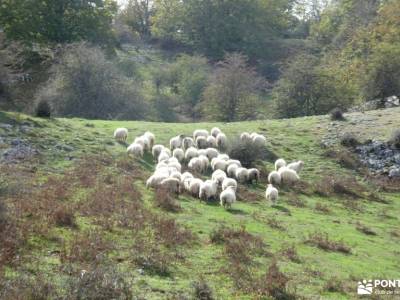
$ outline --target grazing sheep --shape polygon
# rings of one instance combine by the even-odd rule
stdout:
[[[252,141],[255,145],[264,146],[266,142],[266,139],[263,135],[257,134],[252,137]]]
[[[128,136],[128,130],[125,128],[117,128],[114,132],[114,137],[117,141],[124,142],[125,142]]]
[[[215,172],[215,170],[221,170],[225,172],[227,168],[228,164],[227,165],[227,161],[219,159],[220,158],[215,158],[213,159],[214,163],[212,164],[212,168]]]
[[[227,173],[229,177],[233,177],[232,178],[236,176],[236,170],[241,166],[239,166],[236,164],[232,164],[228,165],[227,169]]]
[[[187,149],[185,153],[185,159],[186,161],[190,161],[193,158],[198,156],[198,149],[194,148],[195,147],[191,147]]]
[[[200,188],[203,183],[204,182],[200,179],[196,178],[192,178],[190,181],[189,186],[189,191],[192,195],[193,196],[198,197],[200,192]]]
[[[271,184],[280,185],[281,181],[281,177],[279,173],[277,172],[279,171],[272,171],[268,176],[268,182]]]
[[[231,178],[225,178],[222,183],[222,190],[225,190],[228,186],[229,188],[229,186],[234,188],[236,192],[237,188],[237,181],[235,179]]]
[[[202,136],[206,138],[210,135],[209,134],[207,130],[202,129],[198,129],[194,131],[193,134],[193,138],[195,141],[197,137]]]
[[[194,157],[189,161],[188,166],[189,169],[199,173],[201,173],[203,169],[203,161],[197,157]]]
[[[136,143],[141,144],[143,148],[145,151],[150,150],[150,141],[144,136],[140,136],[135,138],[134,143]]]
[[[240,161],[238,160],[232,159],[228,159],[230,160],[227,160],[228,165],[235,164],[239,167],[240,167],[242,166]]]
[[[142,145],[138,143],[132,143],[127,149],[127,151],[128,155],[132,155],[136,157],[143,157],[144,150]]]
[[[228,161],[229,160],[229,156],[226,154],[219,154],[217,157],[222,160]]]
[[[237,181],[241,183],[245,183],[248,182],[248,170],[245,168],[240,167],[240,168],[237,169],[235,175]]]
[[[208,146],[207,138],[203,136],[198,136],[195,141],[196,141],[196,144],[197,148],[202,149],[206,149]]]
[[[153,146],[155,142],[155,135],[149,131],[147,131],[142,135],[147,138],[150,144],[149,146],[150,150]]]
[[[286,166],[286,161],[283,159],[278,159],[277,161],[276,159],[275,166],[275,170],[277,171],[282,167]]]
[[[218,147],[217,146],[216,138],[213,136],[211,135],[207,137],[207,141],[208,147],[214,148]]]
[[[218,186],[218,182],[211,180],[207,180],[200,185],[199,196],[200,199],[208,200],[212,198],[215,199],[217,192]]]
[[[168,163],[168,168],[173,168],[180,172],[181,172],[181,164],[179,162],[171,161],[169,162]]]
[[[202,172],[205,172],[208,168],[210,163],[208,159],[205,155],[199,155],[198,159],[201,161],[202,167]]]
[[[206,149],[198,149],[198,156],[202,155],[207,156],[207,152]]]
[[[231,206],[235,201],[236,203],[236,195],[234,187],[230,186],[229,185],[226,189],[221,192],[220,197],[220,205],[224,207],[225,209],[227,208],[231,208]]]
[[[149,177],[147,181],[146,182],[146,187],[148,188],[150,187],[155,188],[160,185],[163,180],[168,178],[168,175],[161,173],[156,173]]]
[[[185,156],[185,155],[184,151],[180,148],[177,148],[173,150],[173,157],[175,157],[179,162],[183,161],[183,160]]]
[[[208,158],[208,159],[212,160],[213,158],[218,157],[219,153],[217,149],[213,148],[208,148],[206,149],[205,150],[205,154]]]
[[[159,158],[158,157],[161,152],[164,148],[164,146],[159,144],[152,146],[152,153],[153,157],[155,160]]]
[[[214,126],[211,130],[211,135],[216,138],[219,133],[223,133],[222,132],[219,128],[215,127]]]
[[[170,178],[174,178],[178,179],[182,184],[182,175],[179,171],[175,170],[174,172],[173,170],[169,176]]]
[[[225,172],[221,170],[217,169],[219,170],[214,171],[212,174],[212,180],[216,181],[221,185],[225,178],[227,178],[227,176]]]
[[[189,137],[185,137],[183,140],[182,145],[182,147],[184,150],[185,151],[191,147],[194,147],[196,145],[194,140],[193,139]]]
[[[252,138],[251,138],[249,133],[247,132],[243,132],[240,136],[240,140],[243,142],[247,142],[252,141]]]
[[[279,169],[278,172],[281,177],[281,182],[285,184],[291,184],[296,182],[300,179],[297,173],[293,170],[286,167],[283,167]]]
[[[194,177],[190,172],[184,172],[181,176],[181,181],[183,182],[187,179],[191,178],[195,178]]]
[[[278,199],[278,191],[272,184],[268,184],[266,191],[266,199],[272,202],[273,206],[274,205],[277,203]]]
[[[250,168],[252,169],[248,169],[248,181],[251,183],[253,183],[253,181],[258,182],[260,178],[260,172],[259,170],[255,168]]]
[[[171,155],[166,151],[165,150],[167,149],[163,149],[158,157],[158,162],[160,162],[164,160],[168,160],[169,159]]]
[[[300,160],[299,161],[293,162],[287,165],[287,168],[291,169],[295,171],[297,172],[295,173],[300,173],[300,172],[304,166],[304,162]]]
[[[172,177],[164,179],[163,179],[160,184],[160,186],[164,188],[170,192],[173,193],[179,194],[181,185],[180,184],[180,180],[176,178],[170,178]]]
[[[181,135],[174,137],[170,139],[170,147],[171,151],[172,151],[177,148],[180,148],[182,146],[182,142],[184,138],[184,135]]]
[[[223,150],[227,149],[227,138],[225,134],[223,133],[219,133],[216,138],[217,144],[218,149]]]

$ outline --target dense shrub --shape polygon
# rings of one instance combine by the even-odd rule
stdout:
[[[44,101],[48,101],[57,115],[70,116],[77,116],[87,118],[118,118],[141,119],[145,117],[146,108],[145,104],[142,100],[137,84],[132,80],[124,76],[119,72],[114,63],[108,60],[99,48],[89,46],[84,43],[68,45],[65,50],[60,63],[54,67],[54,75],[42,89],[36,95],[37,99]]]
[[[231,140],[228,151],[229,155],[232,159],[236,159],[240,161],[244,167],[248,167],[253,166],[257,160],[264,160],[273,161],[277,159],[277,155],[263,145],[255,144],[250,141],[243,141],[239,138]]]
[[[398,149],[400,149],[400,129],[399,129],[395,131],[394,131],[391,138],[390,137],[389,143],[394,147]]]
[[[39,101],[35,109],[35,114],[37,117],[46,118],[50,118],[51,114],[51,108],[49,103],[47,102],[49,101],[42,100],[44,101]]]
[[[342,145],[348,147],[354,147],[360,144],[360,143],[357,139],[354,134],[350,133],[345,133],[340,139],[341,146]]]
[[[194,294],[194,299],[199,300],[213,300],[214,298],[212,289],[210,287],[204,279],[204,278],[201,277],[197,282],[196,280],[193,284]]]
[[[333,108],[335,109],[331,110],[330,115],[331,120],[337,121],[341,121],[345,120],[342,110],[339,108]]]
[[[316,232],[314,233],[309,235],[309,239],[308,237],[307,243],[311,244],[323,250],[327,251],[331,251],[340,252],[346,254],[350,254],[352,249],[348,246],[342,241],[335,241],[330,239],[327,233]]]

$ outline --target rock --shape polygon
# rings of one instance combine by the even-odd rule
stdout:
[[[17,146],[22,144],[24,143],[20,138],[16,138],[15,140],[14,138],[11,142],[12,147],[13,146]]]
[[[28,133],[32,131],[32,127],[31,126],[23,125],[21,126],[20,126],[19,130],[23,133]]]
[[[0,128],[7,130],[7,131],[11,131],[13,127],[11,124],[1,123],[0,124]]]
[[[396,169],[391,169],[389,172],[389,177],[392,178],[400,178],[400,168],[394,168]]]

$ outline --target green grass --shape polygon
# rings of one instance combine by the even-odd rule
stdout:
[[[247,231],[262,238],[268,252],[274,255],[282,272],[290,278],[289,287],[304,298],[342,299],[355,299],[357,280],[381,278],[397,279],[399,275],[399,237],[392,236],[391,232],[398,229],[400,210],[400,194],[382,194],[388,203],[379,203],[364,199],[350,200],[342,196],[322,197],[312,193],[295,192],[299,198],[306,203],[306,207],[297,207],[288,203],[293,191],[281,190],[278,206],[271,207],[264,198],[265,187],[261,185],[247,188],[258,195],[257,201],[240,201],[235,204],[232,211],[226,211],[218,205],[204,203],[183,194],[178,198],[183,211],[176,213],[166,213],[152,205],[154,191],[146,190],[144,180],[154,168],[151,158],[147,156],[144,161],[131,163],[139,166],[145,176],[132,183],[141,191],[144,205],[156,213],[174,218],[180,226],[185,226],[197,237],[192,246],[181,247],[186,259],[173,265],[169,276],[159,276],[146,273],[139,275],[137,266],[130,260],[130,250],[133,241],[131,229],[117,229],[108,231],[94,224],[93,218],[76,213],[78,229],[53,227],[43,236],[33,234],[20,250],[19,264],[9,265],[6,270],[6,278],[17,277],[21,270],[30,270],[32,275],[44,274],[61,289],[65,289],[66,272],[59,276],[61,263],[59,255],[64,242],[71,241],[73,235],[98,227],[104,238],[114,243],[114,250],[107,255],[128,279],[135,295],[150,299],[172,299],[181,295],[192,295],[192,282],[203,276],[213,290],[216,299],[253,299],[255,295],[235,288],[228,274],[223,270],[228,264],[221,245],[210,243],[209,234],[220,225],[237,228],[244,226]],[[134,137],[150,129],[156,136],[156,142],[167,145],[170,137],[181,133],[190,135],[197,128],[210,129],[217,124],[230,138],[244,131],[256,131],[267,136],[269,148],[279,156],[289,160],[302,159],[306,164],[301,179],[311,184],[326,175],[355,176],[363,185],[362,177],[353,170],[343,169],[334,159],[326,157],[320,143],[330,121],[326,116],[301,118],[289,120],[272,120],[224,124],[214,123],[180,124],[122,121],[111,121],[72,119],[59,119],[45,120],[12,113],[0,113],[0,122],[16,124],[26,121],[37,124],[30,133],[23,134],[15,129],[9,133],[0,128],[0,135],[25,138],[42,152],[40,161],[19,163],[26,167],[34,165],[37,169],[33,180],[45,182],[53,174],[63,175],[75,165],[74,159],[89,155],[110,154],[114,159],[133,160],[125,156],[125,146],[114,142],[112,135],[115,127],[126,127],[129,131],[128,143],[133,141]],[[352,249],[350,254],[322,250],[307,242],[309,235],[317,232],[327,233],[331,240],[342,241]],[[395,110],[386,116],[371,111],[382,137],[387,137],[396,125],[400,110]],[[256,263],[252,270],[254,275],[264,273],[273,259],[270,255],[255,257]],[[346,122],[345,128],[359,133],[362,139],[373,138],[377,130],[355,126]],[[294,244],[301,260],[299,264],[281,255],[281,248]],[[86,193],[90,193],[92,187],[76,189],[65,201],[84,201]],[[333,278],[346,286],[341,293],[327,291],[325,286]],[[372,228],[378,235],[367,235],[356,229],[358,222]],[[315,209],[316,202],[330,207],[331,212],[325,214]],[[349,208],[345,201],[359,201],[360,211]],[[56,150],[56,144],[73,146],[73,151]],[[268,222],[271,218],[277,220],[283,229],[272,228]],[[111,165],[106,172],[116,176],[117,169]],[[273,164],[267,161],[263,163],[268,170],[272,170]],[[86,263],[76,263],[82,269],[88,267]]]

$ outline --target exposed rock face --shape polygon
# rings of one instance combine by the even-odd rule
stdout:
[[[400,149],[397,149],[385,142],[374,140],[364,144],[356,147],[355,151],[358,155],[361,162],[370,169],[372,173],[377,174],[382,174],[387,175],[392,178],[400,178]]]
[[[367,111],[374,110],[381,108],[388,108],[399,107],[400,105],[400,101],[398,97],[394,95],[381,100],[379,99],[368,101],[358,106],[352,107],[354,108],[349,109],[349,112]]]
[[[15,161],[27,159],[36,155],[40,152],[29,144],[29,143],[18,138],[15,139],[11,140],[10,144],[11,146],[12,147],[6,149],[2,154],[0,158],[1,161],[10,162],[15,162]]]

